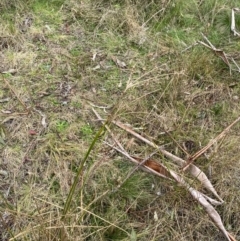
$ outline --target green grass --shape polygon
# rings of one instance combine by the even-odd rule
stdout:
[[[117,138],[131,155],[146,157],[154,150],[110,123],[110,119],[119,120],[172,153],[183,158],[188,158],[181,149],[191,142],[194,146],[186,151],[193,154],[207,144],[239,116],[239,102],[240,94],[239,73],[232,71],[231,76],[228,66],[211,50],[200,44],[194,45],[197,41],[204,41],[202,32],[215,47],[223,50],[238,63],[239,40],[230,33],[231,7],[238,7],[238,1],[183,1],[120,1],[92,0],[22,1],[18,0],[10,2],[5,0],[0,2],[0,51],[0,70],[7,73],[1,75],[0,88],[0,143],[1,154],[0,165],[0,240],[48,240],[111,241],[124,240],[128,241],[163,240],[225,240],[200,205],[194,201],[187,191],[172,181],[155,177],[140,170],[132,172],[134,165],[103,142],[113,143],[110,135],[92,111],[93,107],[99,112]],[[206,172],[225,203],[217,209],[228,231],[238,239],[240,235],[239,222],[239,146],[239,124],[233,127],[224,138],[213,146],[210,152],[196,160],[196,164]],[[159,153],[153,158],[180,173],[179,169]],[[206,191],[194,180],[192,185],[201,191]],[[240,27],[240,16],[236,13],[236,24]],[[32,23],[26,23],[31,17]]]

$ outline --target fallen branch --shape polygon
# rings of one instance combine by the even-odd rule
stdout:
[[[200,192],[192,187],[178,174],[164,165],[154,160],[150,159],[150,157],[144,158],[134,157],[128,154],[121,144],[115,137],[108,126],[105,127],[109,132],[113,138],[115,142],[119,148],[114,145],[104,142],[109,146],[117,151],[126,157],[131,161],[137,165],[127,176],[127,178],[123,181],[125,182],[134,171],[139,167],[144,170],[163,178],[174,180],[182,186],[189,191],[193,198],[201,204],[205,209],[208,214],[214,222],[215,224],[222,232],[228,241],[236,241],[232,235],[227,232],[223,224],[220,216],[214,208],[210,203],[215,204],[222,204],[223,202],[221,198],[217,194],[210,181],[207,179],[209,183],[207,184],[208,190],[210,184],[210,189],[221,201],[221,203],[217,201],[212,199],[206,195]],[[138,134],[125,125],[118,121],[111,121],[115,124],[151,146],[155,148],[174,161],[181,165],[187,163],[180,158],[166,151],[162,148],[159,148],[157,145]],[[194,171],[199,170],[200,172],[198,176],[206,175],[202,171],[195,166],[191,164],[189,170],[195,170],[190,174],[195,174]],[[101,121],[102,119],[99,114],[94,110],[93,110],[96,115]],[[206,185],[206,181],[202,182],[204,179],[199,180]]]
[[[130,133],[137,138],[141,140],[147,144],[158,150],[164,155],[170,159],[181,167],[183,167],[185,164],[186,166],[186,161],[176,156],[160,147],[159,147],[154,143],[148,140],[137,133],[135,132],[131,129],[120,122],[118,121],[111,121],[119,127]],[[190,164],[190,168],[186,170],[194,177],[198,179],[206,189],[213,193],[215,197],[217,197],[220,201],[219,205],[220,203],[221,205],[224,201],[221,198],[217,193],[213,186],[204,172],[203,172],[196,166],[192,164]]]
[[[141,168],[146,170],[151,173],[160,177],[161,177],[174,180],[179,184],[184,187],[189,191],[193,198],[203,206],[208,214],[212,219],[216,225],[222,232],[224,234],[228,241],[236,241],[226,230],[223,224],[220,216],[218,213],[214,208],[208,201],[213,202],[217,202],[193,188],[186,182],[185,182],[183,178],[173,171],[169,169],[163,165],[155,161],[151,160],[148,160],[152,162],[146,164],[146,160],[144,159],[134,157],[134,158],[130,156],[127,152],[119,149],[107,143],[106,144],[121,153],[133,162],[138,165],[137,163],[143,163],[144,166],[141,166]],[[153,169],[151,166],[157,167],[159,169]]]

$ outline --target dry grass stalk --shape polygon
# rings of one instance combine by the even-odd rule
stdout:
[[[231,18],[231,31],[233,32],[234,36],[238,36],[239,38],[240,34],[240,33],[236,31],[235,16],[235,12],[240,12],[240,9],[238,8],[234,8],[232,9]]]
[[[236,123],[240,121],[240,117],[239,117],[233,122],[224,130],[214,139],[209,142],[206,146],[196,153],[190,157],[189,158],[187,161],[187,164],[183,167],[183,171],[187,170],[187,169],[194,161],[195,160],[200,156],[206,152],[209,148],[226,135],[229,130],[230,130],[232,126],[236,124]]]

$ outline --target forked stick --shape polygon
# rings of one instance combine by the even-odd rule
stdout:
[[[154,148],[158,150],[164,155],[176,163],[181,167],[183,167],[186,163],[186,161],[176,156],[169,152],[158,146],[154,143],[145,138],[134,131],[122,123],[118,121],[111,121],[119,127],[130,133],[137,138],[141,140]],[[198,167],[192,164],[190,164],[190,168],[188,170],[190,174],[194,177],[195,177],[201,182],[204,187],[214,194],[214,196],[218,198],[220,200],[220,204],[222,204],[224,202],[221,198],[217,193],[211,182],[209,180],[205,173],[201,171]]]

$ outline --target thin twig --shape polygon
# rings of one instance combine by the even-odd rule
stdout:
[[[199,151],[189,158],[186,165],[183,167],[183,171],[185,171],[193,162],[195,160],[204,153],[213,145],[218,141],[225,136],[227,132],[231,129],[232,126],[236,124],[236,123],[240,121],[240,117],[239,117],[233,122],[214,139],[209,142],[208,145],[207,145],[204,147]]]
[[[150,155],[145,158],[140,162],[128,173],[126,177],[122,182],[123,183],[119,184],[117,188],[119,188],[128,180],[131,175],[132,177],[132,175],[139,167],[144,166],[144,165],[153,155],[157,153],[157,151],[154,152],[150,154]]]
[[[201,34],[202,36],[209,45],[213,50],[216,50],[216,48],[208,39],[202,32]]]
[[[197,40],[196,42],[182,50],[181,53],[182,53],[190,49],[199,44],[199,43]]]
[[[204,45],[204,46],[209,48],[213,50],[215,54],[219,56],[224,62],[225,63],[227,64],[231,71],[231,67],[227,57],[224,51],[220,49],[217,49],[208,39],[203,33],[201,33],[206,42],[210,45],[209,46],[204,43],[200,41],[198,42],[200,43]]]
[[[181,150],[186,154],[184,155],[190,156],[190,154],[178,143],[169,131],[165,130],[165,132],[172,140],[180,149]]]

